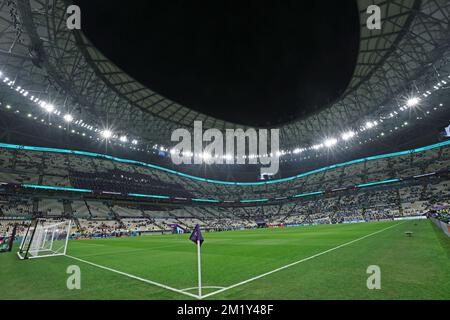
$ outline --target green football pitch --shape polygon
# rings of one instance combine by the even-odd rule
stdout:
[[[203,299],[427,299],[450,299],[450,239],[429,221],[424,221],[384,222],[342,225],[329,225],[279,229],[267,229],[204,234],[205,241],[202,248]],[[188,235],[167,235],[123,238],[69,241],[68,257],[55,257],[20,261],[14,253],[0,254],[0,275],[1,299],[197,299],[197,247],[188,239]],[[66,269],[72,265],[78,266],[81,271],[81,290],[69,290],[66,283],[69,276]],[[379,266],[381,273],[381,290],[371,290],[367,289],[368,266]],[[405,235],[409,231],[413,232],[412,238]]]

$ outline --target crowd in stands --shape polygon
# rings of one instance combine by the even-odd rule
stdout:
[[[129,193],[146,194],[169,194],[175,197],[185,197],[190,198],[191,194],[184,189],[181,185],[167,182],[163,183],[159,180],[147,175],[135,172],[128,172],[117,169],[113,169],[106,172],[99,172],[94,175],[88,172],[72,171],[69,172],[70,179],[72,187],[83,189],[88,189],[96,191],[104,191],[117,192],[125,195]]]
[[[13,200],[6,199],[8,200],[1,201],[0,204],[0,216],[17,217],[31,217],[33,214],[33,206],[30,200],[21,200],[11,199]]]
[[[25,234],[27,229],[30,225],[30,221],[14,221],[8,220],[4,221],[0,220],[0,238],[7,237],[11,236],[14,226],[18,225],[17,226],[16,233],[19,237]]]
[[[440,205],[436,207],[430,212],[428,214],[429,217],[432,217],[444,222],[450,225],[450,205],[446,204],[440,204]]]
[[[111,235],[115,233],[121,233],[120,223],[115,220],[106,220],[100,221],[79,219],[78,221],[81,228],[77,228],[76,232],[80,235],[97,235],[102,236]]]
[[[190,231],[197,223],[207,230],[231,230],[257,227],[257,220],[264,221],[269,225],[285,225],[339,223],[385,220],[408,216],[423,215],[438,203],[448,203],[450,199],[450,180],[445,176],[436,179],[433,175],[428,178],[386,187],[364,188],[351,188],[345,191],[328,192],[337,188],[353,187],[359,184],[432,173],[450,169],[450,146],[398,157],[373,160],[327,170],[283,183],[257,186],[243,186],[215,184],[194,180],[138,165],[130,165],[100,158],[19,150],[0,149],[0,182],[13,183],[30,183],[117,192],[121,194],[132,193],[169,195],[176,197],[218,198],[228,200],[286,197],[321,190],[324,194],[298,199],[294,202],[265,203],[255,206],[180,205],[176,206],[140,205],[139,202],[121,203],[79,198],[73,200],[52,198],[32,199],[0,197],[0,230],[7,233],[13,223],[6,218],[27,220],[34,216],[48,218],[71,217],[79,221],[74,230],[80,234],[114,234],[171,232],[173,224]]]
[[[241,207],[199,206],[164,207],[152,206],[136,207],[120,205],[112,205],[99,201],[74,201],[67,205],[72,206],[72,216],[80,222],[79,232],[87,234],[103,234],[136,232],[141,233],[159,232],[163,231],[167,232],[172,230],[172,225],[178,225],[186,230],[192,230],[197,223],[207,230],[231,230],[257,227],[255,220],[260,219],[265,220],[268,225],[285,225],[339,223],[386,220],[392,219],[396,217],[422,215],[426,213],[437,204],[448,203],[450,199],[449,181],[440,181],[430,180],[429,183],[385,189],[362,189],[331,196],[318,196],[296,202],[292,202],[276,205]],[[0,205],[1,216],[6,217],[27,219],[33,215],[33,205],[31,201],[23,200],[11,200],[3,199]],[[55,218],[63,215],[63,205],[61,201],[45,199],[40,199],[38,203],[38,216],[48,218]],[[6,223],[0,222],[4,232]],[[11,222],[7,222],[7,226],[11,227]],[[63,216],[71,216],[66,212]]]
[[[268,215],[263,218],[259,215],[242,217],[237,215],[233,217],[233,213],[241,214],[250,208],[231,208],[227,209],[232,217],[226,218],[214,218],[206,215],[202,217],[202,210],[196,210],[197,217],[172,218],[168,216],[156,218],[143,217],[111,219],[104,219],[100,220],[75,218],[79,225],[73,224],[72,233],[81,237],[88,236],[104,237],[109,236],[138,235],[157,233],[170,233],[174,230],[171,226],[176,225],[188,232],[192,230],[198,223],[205,231],[218,231],[248,229],[258,227],[257,221],[262,220],[269,226],[309,225],[316,224],[325,224],[348,223],[378,221],[389,220],[410,215],[423,215],[430,212],[430,206],[426,206],[423,211],[406,212],[402,215],[399,209],[388,206],[363,209],[344,210],[340,209],[335,211],[329,207],[319,208],[313,201],[294,205],[288,204],[279,209],[280,214]],[[18,235],[23,235],[31,220],[0,220],[0,237],[7,236],[15,225],[19,224]],[[450,216],[448,211],[441,211],[439,217],[448,220]],[[259,211],[252,208],[251,210]],[[447,207],[449,202],[446,202]]]
[[[190,179],[182,176],[139,165],[122,163],[97,157],[79,156],[68,154],[48,153],[33,151],[0,149],[0,182],[15,183],[30,183],[123,193],[157,194],[185,198],[219,198],[226,201],[239,199],[246,195],[252,198],[256,196],[260,198],[275,198],[280,196],[291,196],[301,193],[320,191],[325,191],[354,186],[359,184],[398,178],[403,178],[426,174],[449,169],[450,165],[450,146],[418,153],[367,161],[351,165],[343,166],[308,175],[300,179],[296,179],[279,184],[275,184],[252,186],[241,186],[217,184]]]

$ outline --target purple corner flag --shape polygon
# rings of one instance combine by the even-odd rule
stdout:
[[[195,243],[197,244],[198,240],[200,243],[201,246],[204,240],[200,229],[200,226],[197,224],[194,230],[189,239]]]

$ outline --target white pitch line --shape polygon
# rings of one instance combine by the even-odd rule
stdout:
[[[314,255],[284,266],[273,270],[252,278],[235,284],[216,291],[196,298],[200,299],[204,299],[218,294],[237,287],[259,279],[299,264],[306,261],[310,260],[325,254],[336,250],[349,245],[367,238],[385,231],[387,230],[405,223],[406,222],[402,222],[375,232],[370,234],[335,247]]]
[[[202,289],[223,289],[226,287],[216,286],[202,286]],[[198,287],[194,287],[190,288],[182,289],[181,291],[185,292],[187,291],[198,290]]]
[[[183,294],[197,299],[201,298],[197,295],[193,294],[162,284],[149,280],[142,278],[123,272],[107,267],[90,262],[79,258],[67,255],[66,256],[66,257],[85,263],[96,267],[102,269],[116,273],[133,279],[153,285],[159,287],[178,293]]]

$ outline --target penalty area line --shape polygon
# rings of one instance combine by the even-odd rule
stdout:
[[[349,245],[380,233],[403,224],[406,222],[402,222],[375,232],[354,240],[348,242],[327,250],[316,254],[311,256],[289,264],[257,276],[243,281],[235,284],[213,292],[202,296],[197,298],[201,300],[224,292],[262,278],[275,273],[286,269],[315,258],[325,254],[339,249]]]
[[[120,271],[107,267],[94,263],[72,256],[66,255],[66,257],[88,264],[95,267],[115,273],[119,274],[126,277],[146,283],[171,291],[198,299],[202,298],[201,297],[197,295],[181,290],[153,281],[149,280],[136,276]]]

